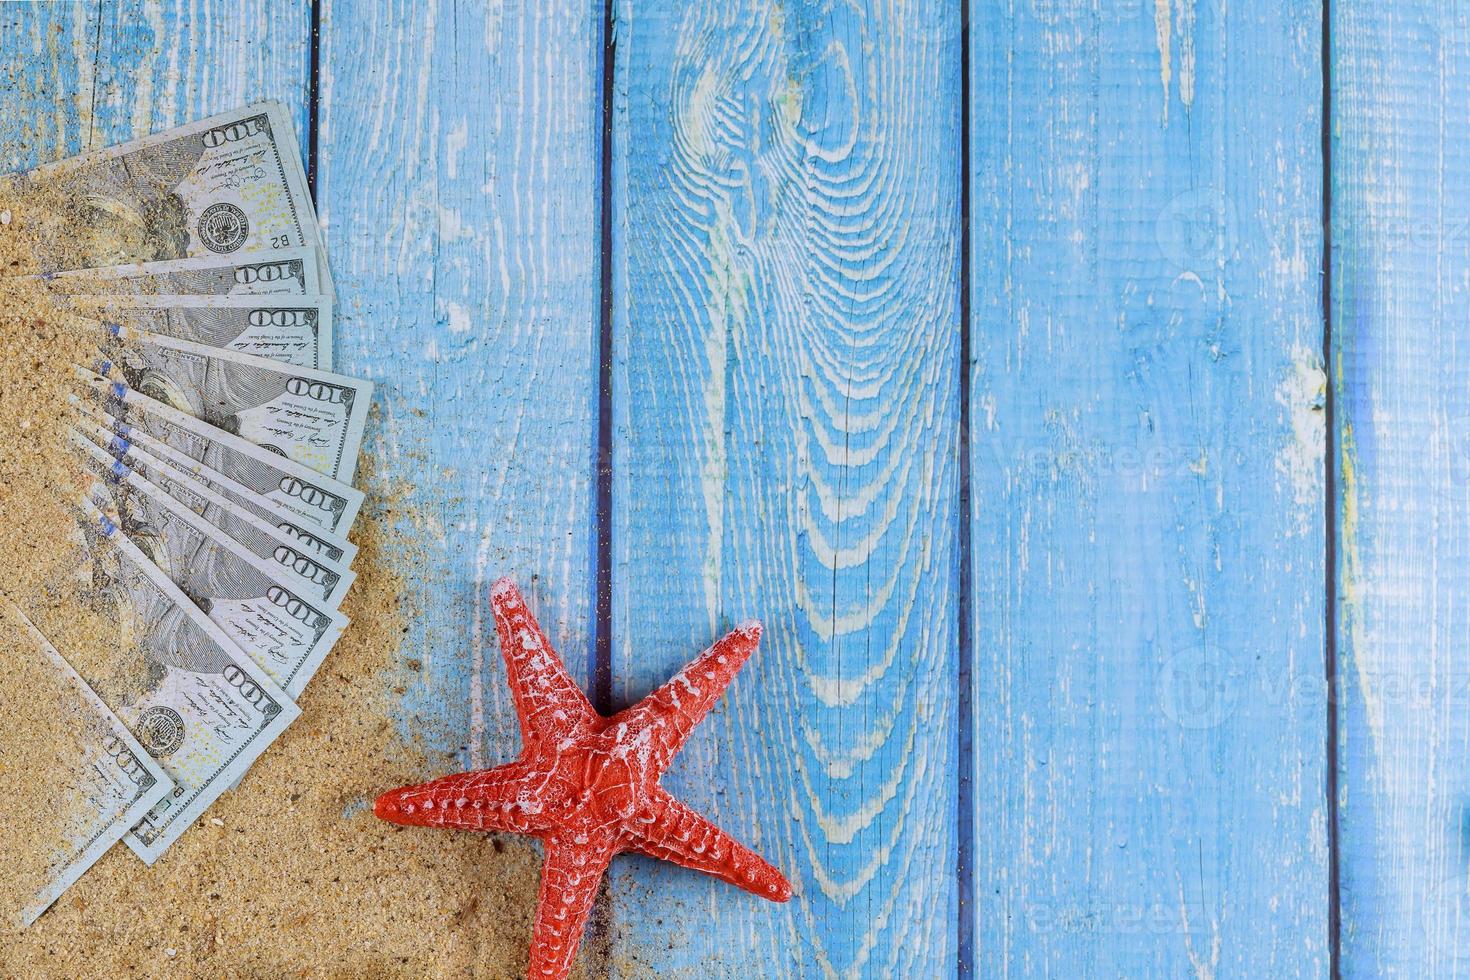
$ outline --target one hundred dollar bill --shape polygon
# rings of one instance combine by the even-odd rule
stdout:
[[[123,639],[119,654],[130,657],[99,676],[82,676],[175,782],[175,789],[154,806],[124,839],[150,865],[225,791],[237,782],[249,767],[300,713],[294,702],[109,520],[87,500],[81,500],[88,573],[93,577],[87,592],[94,604],[117,624]]]
[[[251,549],[259,552],[262,545],[298,552],[318,563],[339,572],[350,569],[357,547],[345,539],[321,529],[306,530],[297,516],[261,497],[244,490],[245,502],[233,498],[212,472],[197,464],[175,466],[142,447],[123,440],[106,427],[106,419],[78,418],[76,432],[108,455],[113,467],[136,472],[236,540],[258,542]]]
[[[105,325],[112,334],[126,339],[133,334],[162,336],[264,357],[300,367],[323,369],[330,367],[332,354],[332,300],[324,295],[293,297],[211,297],[154,295],[134,297],[76,297],[71,308]]]
[[[265,101],[92,153],[69,158],[8,179],[6,185],[18,200],[25,200],[28,183],[43,183],[69,205],[24,216],[37,239],[36,258],[43,272],[306,247],[314,247],[321,258],[318,226],[292,125],[282,104]]]
[[[349,622],[331,603],[318,597],[325,583],[311,582],[295,571],[284,573],[279,565],[249,553],[225,535],[192,514],[187,509],[133,473],[96,483],[88,491],[89,499],[244,652],[293,698],[297,698]]]
[[[103,480],[108,507],[94,494],[92,500],[176,583],[211,615],[210,602],[233,602],[250,570],[290,591],[291,597],[327,613],[338,608],[355,578],[355,572],[318,561],[294,547],[262,534],[240,521],[230,525],[240,535],[238,539],[99,447],[76,432],[72,441],[88,462],[91,474]]]
[[[354,476],[373,389],[370,382],[159,335],[134,332],[126,344],[116,344],[111,350],[114,359],[100,363],[98,373],[131,389],[332,478],[350,483]]]
[[[340,569],[349,568],[356,556],[356,545],[337,533],[304,521],[299,515],[170,448],[142,432],[132,431],[133,442],[116,434],[118,423],[105,414],[85,413],[78,421],[78,431],[104,450],[120,465],[135,471],[238,539],[233,530],[239,521],[282,544],[302,551],[316,560]]]
[[[243,296],[285,295],[301,296],[322,294],[323,290],[318,272],[318,259],[315,248],[288,248],[274,251],[243,253],[228,257],[180,259],[158,262],[146,262],[51,273],[43,275],[53,291],[64,294]]]
[[[50,692],[7,685],[0,693],[0,715],[12,717],[4,708],[8,696],[38,699],[61,710],[56,723],[68,725],[67,736],[83,749],[63,778],[50,781],[40,790],[48,795],[32,802],[58,815],[54,836],[25,842],[26,846],[44,850],[48,855],[46,882],[36,894],[22,897],[21,925],[28,926],[174,788],[173,781],[25,615],[8,600],[0,600],[0,619],[12,657],[28,657],[37,669],[29,672],[53,688]],[[0,731],[0,770],[4,765],[6,743],[18,737],[43,738],[47,733]]]
[[[77,372],[87,383],[91,401],[78,400],[77,405],[95,421],[100,419],[118,440],[144,445],[161,458],[169,451],[168,463],[188,469],[190,460],[197,468],[188,470],[207,482],[227,481],[231,497],[244,502],[252,496],[262,497],[303,519],[310,526],[345,536],[363,503],[363,492],[341,481],[335,480],[130,389],[123,385],[109,382],[79,367]]]

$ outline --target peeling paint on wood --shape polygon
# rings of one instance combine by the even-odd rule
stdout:
[[[1470,976],[1470,578],[1466,571],[1470,550],[1470,274],[1465,190],[1470,177],[1470,10],[1462,4],[1419,2],[1384,4],[1348,0],[1333,3],[1334,153],[1334,350],[1341,426],[1338,449],[1338,550],[1342,963],[1344,976]]]
[[[1336,460],[1324,460],[1326,366],[1320,362],[1321,5],[1207,0],[973,2],[967,34],[952,3],[745,1],[672,5],[615,0],[613,187],[600,186],[601,4],[320,1],[319,199],[339,292],[341,367],[380,382],[376,472],[408,494],[427,573],[413,587],[423,615],[408,643],[424,670],[404,703],[404,727],[433,731],[447,769],[508,759],[516,738],[485,601],[490,580],[515,574],[576,677],[587,677],[592,653],[600,203],[613,207],[613,674],[617,700],[632,702],[736,619],[763,617],[768,640],[671,776],[670,786],[785,867],[801,894],[779,911],[674,868],[617,864],[610,890],[614,976],[946,976],[956,956],[956,917],[969,916],[978,975],[1320,975],[1328,970],[1324,522],[1337,538],[1342,965],[1345,975],[1470,975],[1470,654],[1465,566],[1470,477],[1464,188],[1470,181],[1470,17],[1463,4],[1333,2]],[[23,168],[261,98],[284,99],[309,145],[312,8],[261,0],[0,3],[0,169]],[[969,328],[973,768],[957,769],[959,339]],[[973,841],[972,908],[958,908],[955,847]],[[971,255],[958,254],[961,181],[972,196]],[[961,262],[969,262],[973,319],[959,324]],[[969,108],[971,172],[960,174],[960,119]],[[958,780],[974,778],[974,813],[956,813]],[[971,105],[960,106],[961,46],[969,45]],[[1336,465],[1337,511],[1323,510],[1325,466]]]
[[[322,11],[318,201],[338,290],[339,370],[374,379],[381,421],[365,445],[385,486],[410,489],[402,517],[419,523],[421,577],[412,584],[419,617],[409,641],[423,663],[422,684],[410,692],[403,722],[406,731],[436,731],[440,748],[463,755],[444,769],[495,765],[516,755],[518,737],[488,605],[490,584],[503,574],[515,577],[575,677],[588,677],[593,633],[591,531],[597,401],[598,15],[578,0],[492,7],[412,2],[368,5],[327,0]]]
[[[972,539],[975,706],[975,927],[978,976],[1322,976],[1329,960],[1324,661],[1323,373],[1318,285],[1321,210],[1319,8],[1305,3],[1229,5],[1052,5],[1049,19],[1025,3],[972,6]]]
[[[935,977],[952,970],[955,953],[955,709],[957,581],[959,19],[949,4],[780,4],[755,1],[678,7],[619,3],[615,130],[614,637],[613,677],[620,702],[631,701],[732,622],[759,615],[767,628],[760,650],[666,781],[674,790],[784,868],[799,892],[789,907],[774,910],[718,884],[642,862],[614,872],[619,951],[659,950],[658,970],[686,976]]]

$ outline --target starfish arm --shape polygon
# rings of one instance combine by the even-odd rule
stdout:
[[[625,724],[630,730],[641,733],[651,741],[652,754],[649,759],[656,773],[664,771],[698,724],[705,717],[758,646],[762,630],[761,623],[752,621],[741,625],[708,648],[663,685],[613,719],[613,724]]]
[[[528,977],[534,980],[564,980],[569,976],[585,925],[603,876],[620,843],[617,833],[569,829],[559,830],[545,839],[545,854],[532,941]]]
[[[504,577],[491,587],[491,604],[507,669],[507,679],[527,743],[547,738],[558,739],[573,732],[591,728],[598,718],[585,695],[570,676],[513,582]]]
[[[659,787],[653,801],[625,823],[625,829],[631,837],[631,848],[641,853],[712,875],[769,900],[786,903],[792,896],[792,888],[782,873],[753,851],[738,842],[710,821]]]
[[[404,825],[483,831],[534,833],[543,829],[544,799],[557,796],[557,788],[549,785],[555,778],[518,761],[491,769],[456,774],[383,794],[375,803],[375,814],[380,818]]]

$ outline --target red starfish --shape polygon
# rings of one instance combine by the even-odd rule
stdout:
[[[752,621],[726,635],[643,701],[608,719],[598,714],[567,672],[511,580],[502,578],[491,588],[491,601],[523,738],[521,758],[497,768],[454,775],[384,793],[375,803],[375,815],[397,824],[530,834],[544,841],[545,857],[530,959],[530,977],[563,979],[568,975],[601,879],[612,857],[629,849],[710,874],[779,903],[790,899],[791,887],[780,871],[658,786],[661,774],[758,645],[762,626]]]

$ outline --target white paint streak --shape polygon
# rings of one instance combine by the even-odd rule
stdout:
[[[457,180],[459,175],[458,171],[459,159],[468,142],[468,124],[466,118],[462,117],[451,128],[446,137],[445,162],[448,180]]]
[[[1163,97],[1163,120],[1167,125],[1172,72],[1171,32],[1172,26],[1169,0],[1155,0],[1154,21],[1160,60],[1160,73]]]
[[[444,305],[447,319],[447,325],[450,332],[457,335],[467,334],[472,330],[473,326],[469,310],[459,303],[454,301],[446,301]]]
[[[1316,521],[1316,510],[1320,505],[1324,475],[1325,445],[1325,411],[1326,378],[1318,353],[1304,346],[1294,347],[1290,372],[1277,387],[1274,397],[1285,413],[1291,428],[1291,439],[1278,451],[1275,461],[1277,472],[1289,482],[1298,511],[1298,530],[1308,534]]]
[[[147,135],[152,131],[153,119],[155,65],[159,51],[159,46],[167,41],[163,12],[157,0],[147,0],[142,7],[141,14],[153,33],[153,44],[132,73],[136,80],[136,91],[134,95],[131,121],[132,135],[136,137]]]
[[[1186,110],[1192,107],[1195,93],[1195,0],[1176,0],[1176,13],[1178,21],[1179,49],[1179,73],[1180,99]]]

